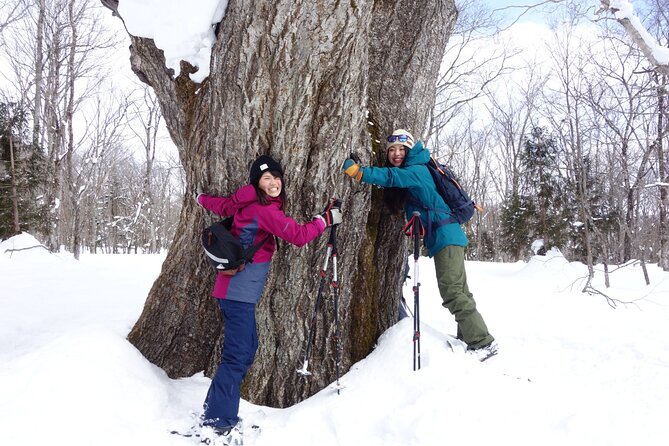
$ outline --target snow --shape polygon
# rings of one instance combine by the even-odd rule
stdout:
[[[194,82],[201,83],[209,74],[212,47],[216,40],[214,33],[214,26],[223,20],[229,0],[194,0],[190,2],[179,0],[124,0],[119,3],[118,9],[128,31],[131,35],[153,39],[157,47],[164,51],[167,67],[173,69],[175,78],[180,72],[180,61],[183,60],[200,69],[189,76]],[[634,12],[632,3],[627,0],[610,0],[609,4],[618,20],[628,19],[651,49],[653,55],[660,64],[669,64],[669,49],[659,45],[646,29]],[[516,3],[502,2],[488,2],[490,7],[506,9],[506,7],[517,8]],[[528,26],[538,26],[531,22]]]
[[[467,262],[468,279],[479,308],[500,345],[500,354],[484,363],[446,348],[445,335],[456,331],[451,315],[440,305],[432,260],[420,258],[421,328],[422,369],[412,371],[412,319],[405,318],[382,335],[375,350],[339,379],[344,388],[339,395],[330,387],[294,407],[283,409],[258,406],[242,401],[241,416],[262,426],[262,431],[249,445],[424,445],[445,444],[584,445],[663,445],[669,433],[665,418],[669,408],[669,274],[649,264],[650,285],[646,287],[640,266],[634,262],[611,273],[612,288],[604,289],[601,272],[592,283],[612,298],[633,303],[610,307],[603,297],[580,293],[587,268],[551,250],[546,256],[515,263]],[[40,244],[26,233],[0,244],[0,444],[18,446],[42,443],[52,446],[193,445],[198,441],[169,434],[170,430],[187,428],[201,408],[210,380],[201,374],[175,381],[147,361],[125,338],[140,313],[145,299],[165,257],[161,255],[82,255],[78,262],[67,254],[51,254],[43,248],[21,249]],[[404,292],[411,308],[412,293],[409,280]],[[318,373],[318,362],[310,361],[310,371]]]
[[[615,11],[614,14],[617,20],[621,20],[628,19],[635,30],[637,30],[644,41],[652,51],[653,57],[657,60],[659,64],[665,65],[669,65],[669,49],[658,44],[656,40],[646,29],[639,18],[634,13],[634,9],[632,3],[627,0],[610,0],[610,8]]]
[[[538,239],[533,241],[530,248],[533,253],[536,254],[544,247],[544,243],[545,243],[543,239]]]
[[[191,80],[200,84],[209,74],[210,70],[211,49],[215,41],[214,25],[222,21],[227,7],[228,0],[193,0],[186,2],[182,0],[123,0],[119,2],[118,11],[131,35],[153,39],[157,47],[164,51],[167,67],[173,69],[175,78],[180,74],[180,61],[184,60],[200,68],[197,72],[190,75]]]

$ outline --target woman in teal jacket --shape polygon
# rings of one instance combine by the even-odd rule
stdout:
[[[342,168],[345,173],[358,181],[377,185],[386,188],[385,195],[393,202],[402,201],[407,220],[417,211],[426,230],[424,242],[430,257],[434,257],[438,285],[444,306],[453,314],[458,325],[458,337],[468,345],[468,349],[482,361],[497,353],[497,346],[476,306],[472,293],[468,290],[464,260],[464,249],[468,243],[465,233],[458,223],[434,224],[447,218],[450,209],[439,194],[427,166],[431,155],[420,140],[415,143],[412,134],[400,128],[387,137],[387,167],[362,167],[350,158],[345,161]],[[443,214],[435,209],[444,210]]]

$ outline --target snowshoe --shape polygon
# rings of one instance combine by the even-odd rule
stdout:
[[[454,336],[447,334],[445,341],[448,348],[453,352],[461,352],[463,353],[467,351],[467,345],[461,340]]]
[[[474,356],[481,362],[485,361],[498,353],[498,345],[495,340],[489,344],[485,346],[479,348],[473,349],[468,349],[468,353]]]
[[[217,426],[206,425],[202,427],[200,436],[201,440],[200,443],[211,446],[243,446],[243,436],[241,420],[235,426],[222,428]]]

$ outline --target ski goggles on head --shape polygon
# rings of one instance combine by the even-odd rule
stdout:
[[[407,135],[402,134],[400,135],[389,135],[387,138],[388,143],[401,142],[399,143],[412,142],[411,138]]]

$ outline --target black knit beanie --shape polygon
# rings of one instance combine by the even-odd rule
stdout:
[[[263,173],[267,171],[279,173],[282,178],[283,176],[283,171],[281,165],[276,161],[270,157],[266,155],[262,155],[255,160],[251,166],[249,174],[249,184],[255,184],[259,180]]]

